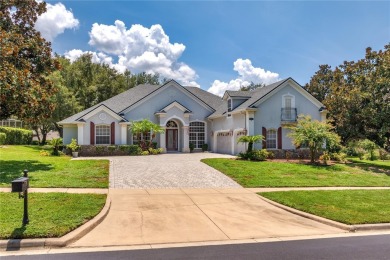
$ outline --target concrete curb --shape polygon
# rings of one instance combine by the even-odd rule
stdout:
[[[90,220],[86,223],[67,234],[59,238],[50,238],[28,239],[18,239],[0,240],[0,249],[18,250],[22,248],[27,248],[64,247],[74,242],[79,239],[85,235],[102,222],[107,215],[110,209],[111,205],[111,200],[110,196],[107,196],[106,202],[103,208],[94,218]]]
[[[370,231],[386,230],[390,230],[390,223],[378,224],[367,224],[353,225],[349,225],[338,222],[321,217],[308,213],[289,207],[268,199],[259,195],[260,198],[265,201],[277,207],[287,211],[294,214],[319,222],[324,224],[345,230],[349,232]]]

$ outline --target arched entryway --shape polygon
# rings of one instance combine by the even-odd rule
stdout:
[[[179,143],[179,130],[177,122],[176,122],[173,120],[169,120],[166,125],[166,135],[165,133],[166,139],[166,147],[167,151],[178,151]]]

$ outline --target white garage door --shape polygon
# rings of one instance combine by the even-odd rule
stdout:
[[[232,138],[230,134],[228,133],[219,133],[217,136],[217,150],[216,148],[217,153],[226,154],[231,154],[231,144]]]

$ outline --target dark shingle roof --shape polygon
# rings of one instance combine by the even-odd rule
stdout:
[[[197,87],[185,87],[185,88],[200,99],[215,110],[223,103],[223,100],[221,98],[221,97],[215,95],[209,92]]]
[[[128,90],[111,98],[100,103],[76,114],[61,121],[59,124],[74,123],[78,119],[98,107],[102,105],[106,106],[116,113],[119,113],[141,100],[148,95],[157,90],[160,86],[158,85],[142,84]],[[207,105],[214,110],[223,102],[221,98],[211,93],[196,87],[183,87],[197,97]]]
[[[141,100],[162,86],[156,85],[142,84],[144,85],[139,85],[122,93],[83,111],[61,121],[59,124],[73,123],[77,120],[101,105],[105,105],[114,112],[118,114]],[[215,110],[209,117],[220,116],[224,115],[227,111],[227,102],[220,97],[197,87],[184,87],[184,88],[211,108]],[[247,108],[251,106],[290,78],[288,78],[254,90],[252,91],[228,91],[228,95],[236,97],[246,97],[248,99],[232,111],[234,111]]]
[[[251,91],[231,91],[227,90],[226,93],[231,97],[251,97]]]
[[[156,85],[142,84],[130,89],[115,96],[98,104],[76,114],[59,122],[59,124],[73,123],[79,118],[90,112],[96,108],[103,104],[112,110],[116,113],[118,113],[130,106],[157,89],[157,88],[161,86]]]
[[[256,89],[252,91],[231,91],[234,92],[245,92],[249,94],[250,98],[237,107],[232,111],[231,112],[250,107],[259,100],[264,97],[273,90],[283,83],[289,79],[289,78],[276,82]],[[208,117],[216,117],[224,115],[227,111],[227,101],[224,101],[224,104],[219,106],[213,114]]]

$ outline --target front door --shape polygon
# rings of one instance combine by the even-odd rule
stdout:
[[[166,132],[166,137],[167,151],[177,151],[178,149],[178,130],[176,129],[167,129]]]

